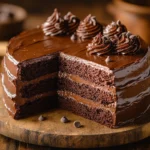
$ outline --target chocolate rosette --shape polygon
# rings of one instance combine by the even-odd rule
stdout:
[[[124,54],[122,55],[133,54],[138,53],[140,51],[141,45],[139,37],[130,33],[131,32],[125,32],[121,34],[119,38],[119,39],[116,44],[116,48],[115,49],[118,54]]]
[[[67,34],[73,34],[76,30],[78,27],[80,23],[80,19],[78,18],[70,12],[68,12],[64,17],[64,19],[67,23]]]
[[[102,55],[110,53],[112,49],[112,43],[108,37],[102,36],[102,34],[101,33],[97,34],[93,39],[92,42],[88,44],[87,49],[88,53],[91,54]]]
[[[60,35],[65,33],[66,29],[65,21],[64,20],[61,16],[57,9],[55,9],[53,13],[50,17],[49,16],[47,20],[42,26],[42,28],[45,35],[50,36]]]
[[[118,36],[122,33],[127,31],[126,27],[118,20],[117,22],[113,22],[105,27],[105,28],[103,32],[104,35],[106,36],[113,37],[114,35]]]
[[[89,15],[82,21],[81,21],[79,26],[76,31],[76,35],[78,38],[79,39],[82,41],[86,40],[84,39],[89,39],[95,36],[100,32],[102,32],[102,25],[98,22],[97,21],[95,16],[92,16],[91,14]]]

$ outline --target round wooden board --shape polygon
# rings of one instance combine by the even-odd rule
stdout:
[[[91,148],[104,147],[124,144],[137,141],[145,138],[150,136],[150,122],[144,124],[132,126],[125,127],[117,129],[111,129],[101,125],[95,122],[85,119],[70,112],[64,110],[58,109],[47,112],[41,114],[47,118],[47,120],[40,122],[38,118],[40,114],[25,119],[19,120],[15,120],[10,116],[8,114],[4,106],[1,97],[0,99],[0,134],[1,134],[16,140],[38,145],[42,145],[54,147],[71,148]],[[83,126],[82,128],[76,128],[72,125],[75,120],[79,120]],[[60,118],[63,116],[67,116],[71,121],[65,124],[60,122]],[[1,87],[0,89],[0,96],[1,94]]]

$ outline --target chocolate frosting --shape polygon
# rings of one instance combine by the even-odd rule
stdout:
[[[117,22],[112,22],[111,24],[107,25],[103,32],[104,35],[107,36],[111,37],[115,35],[119,36],[120,34],[127,31],[126,27],[118,20]]]
[[[80,19],[78,18],[70,12],[68,12],[64,17],[64,19],[67,23],[67,34],[71,34],[75,32],[79,25],[80,21]]]
[[[89,53],[90,54],[102,55],[110,53],[110,52],[112,49],[112,42],[110,41],[108,37],[104,36],[100,33],[98,34],[93,38],[92,42],[88,44],[87,49],[87,50]]]
[[[81,21],[79,26],[76,32],[77,37],[82,41],[86,40],[84,39],[89,39],[93,37],[99,33],[100,32],[102,32],[102,25],[97,21],[95,16],[93,16],[90,14],[82,21]]]
[[[139,52],[141,47],[140,41],[139,37],[134,35],[129,32],[125,32],[121,34],[118,41],[117,40],[115,51],[116,49],[116,52],[120,54],[125,54],[123,55],[128,54],[134,54]]]
[[[64,34],[66,30],[65,22],[63,18],[61,16],[57,9],[55,9],[53,13],[50,17],[49,16],[47,20],[42,26],[42,28],[45,35],[53,36],[57,35]]]

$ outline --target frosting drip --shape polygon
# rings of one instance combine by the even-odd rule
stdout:
[[[119,36],[120,34],[127,31],[126,27],[118,20],[117,22],[112,22],[111,24],[107,25],[103,32],[104,35],[106,36],[113,37],[115,35]]]
[[[120,37],[119,38],[119,39],[116,44],[116,48],[115,49],[117,53],[125,55],[126,54],[133,54],[139,52],[139,51],[141,47],[140,41],[138,36],[133,35],[129,32],[125,32],[123,33],[122,33]]]
[[[112,49],[112,42],[106,37],[101,35],[103,34],[100,33],[98,34],[93,38],[92,42],[88,44],[87,49],[87,50],[89,53],[90,54],[104,55],[105,54],[110,53],[110,52]]]
[[[91,38],[93,37],[98,34],[98,33],[102,31],[102,26],[98,21],[97,23],[96,17],[91,15],[90,13],[83,21],[81,21],[79,26],[76,32],[77,37],[82,41],[85,41],[83,40]]]
[[[53,13],[42,26],[43,31],[45,35],[50,36],[60,35],[65,33],[66,29],[65,21],[64,20],[61,16],[57,9],[55,9]]]
[[[64,17],[64,19],[67,23],[67,34],[71,34],[75,32],[79,25],[80,21],[80,19],[78,18],[70,12],[68,12]]]

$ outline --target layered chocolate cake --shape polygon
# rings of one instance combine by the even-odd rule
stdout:
[[[11,39],[8,45],[8,49],[2,63],[2,75],[3,101],[10,115],[12,115],[16,120],[30,115],[31,114],[49,110],[49,109],[59,107],[112,128],[118,127],[127,123],[133,122],[138,118],[150,113],[150,60],[150,49],[142,47],[140,38],[128,32],[125,26],[120,21],[114,22],[105,27],[98,22],[94,16],[88,15],[82,22],[70,12],[63,18],[56,9],[54,12],[41,27],[28,31],[26,31]]]

